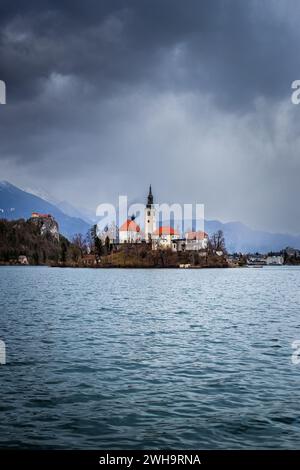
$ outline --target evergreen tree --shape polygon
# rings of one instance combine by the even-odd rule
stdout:
[[[107,236],[105,240],[105,245],[107,253],[111,252],[110,251],[110,238]]]
[[[66,262],[67,254],[67,246],[65,242],[62,242],[61,247],[61,262],[64,263]]]
[[[96,237],[95,242],[95,252],[96,258],[99,258],[103,253],[103,247],[102,240],[100,238]]]

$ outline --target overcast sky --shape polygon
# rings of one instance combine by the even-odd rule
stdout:
[[[296,0],[231,0],[96,0],[84,1],[44,0],[0,1],[0,78],[6,82],[8,104],[0,107],[0,177],[20,186],[42,188],[61,200],[66,200],[75,205],[94,209],[100,202],[113,202],[119,194],[127,194],[130,200],[139,200],[145,197],[151,181],[156,202],[205,203],[206,218],[217,218],[223,221],[239,220],[253,227],[275,231],[300,233],[300,107],[291,103],[291,82],[300,78],[300,2]]]

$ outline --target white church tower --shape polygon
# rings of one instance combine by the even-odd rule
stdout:
[[[153,234],[156,229],[156,225],[155,208],[153,202],[153,198],[151,186],[150,184],[149,192],[147,200],[147,204],[145,208],[145,239],[147,242],[150,241]]]

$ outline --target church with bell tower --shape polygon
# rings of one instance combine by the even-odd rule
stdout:
[[[147,204],[145,208],[145,240],[147,241],[151,241],[152,236],[156,229],[156,219],[154,203],[151,185],[150,184],[149,191],[149,192],[147,200]]]

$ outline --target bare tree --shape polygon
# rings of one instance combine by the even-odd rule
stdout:
[[[224,253],[226,250],[225,244],[225,240],[224,235],[222,230],[219,230],[213,234],[210,238],[210,247],[213,253],[214,252],[221,251]]]
[[[72,242],[75,247],[77,247],[81,254],[82,255],[87,252],[87,247],[86,242],[84,238],[81,233],[77,233],[79,234],[75,234],[72,240]]]
[[[93,254],[95,251],[95,226],[94,226],[89,229],[87,233],[84,241],[85,241],[87,252],[89,254]]]

